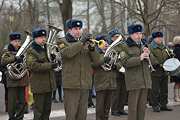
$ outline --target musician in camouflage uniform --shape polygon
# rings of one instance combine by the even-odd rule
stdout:
[[[65,36],[65,38],[62,38],[57,41],[58,46],[59,45],[62,57],[62,86],[64,90],[64,106],[67,120],[86,120],[87,112],[89,89],[92,89],[92,73],[91,62],[95,62],[99,60],[99,56],[98,52],[94,47],[90,46],[85,46],[86,42],[90,40],[92,36],[91,34],[87,34],[83,36],[81,36],[81,34],[83,23],[81,20],[73,19],[69,20],[67,20],[66,23],[68,31]]]
[[[143,28],[141,24],[133,24],[129,26],[128,27],[128,32],[130,36],[131,37],[128,37],[126,41],[120,48],[121,54],[120,52],[120,57],[122,65],[124,66],[126,71],[125,78],[127,90],[129,91],[128,104],[128,120],[144,120],[145,116],[146,106],[147,98],[147,94],[149,87],[150,89],[152,85],[150,73],[149,64],[147,60],[149,57],[153,64],[154,63],[153,58],[154,58],[152,54],[150,54],[150,52],[147,47],[147,45],[148,44],[144,42],[146,41],[141,40],[142,42],[142,45],[140,40],[142,36],[142,34]],[[141,47],[143,46],[141,45],[145,46],[146,46],[146,47]]]
[[[8,71],[6,74],[6,80],[8,89],[8,93],[9,101],[8,100],[9,105],[8,108],[9,120],[19,119],[17,120],[23,119],[24,115],[25,107],[25,87],[28,86],[29,86],[29,82],[27,72],[22,78],[18,79],[15,79],[11,77],[10,76]],[[9,35],[10,43],[7,47],[4,48],[2,57],[1,62],[2,66],[6,66],[9,64],[16,62],[23,62],[23,55],[21,56],[15,56],[19,49],[20,49],[20,45],[21,35],[20,33],[10,33]],[[17,73],[14,71],[13,71],[13,72]]]
[[[49,120],[50,112],[51,112],[52,96],[52,92],[56,90],[56,83],[55,76],[53,70],[59,64],[50,62],[47,57],[47,51],[45,41],[46,43],[46,30],[42,28],[38,28],[40,29],[37,29],[32,32],[34,41],[32,43],[30,47],[27,52],[27,58],[26,56],[27,63],[27,67],[29,71],[30,75],[30,82],[31,90],[33,94],[34,102],[34,120]]]
[[[127,91],[125,82],[125,78],[124,73],[120,72],[119,73],[119,69],[117,69],[116,76],[117,87],[116,91],[113,92],[112,97],[112,102],[111,111],[112,115],[117,116],[123,115],[127,115],[127,114],[124,110],[124,106],[126,101]],[[120,35],[120,31],[117,29],[113,29],[115,30],[112,30],[108,32],[109,36],[111,39],[109,43],[110,45],[115,41],[117,40]],[[120,45],[118,45],[115,49],[119,56],[120,50]],[[119,62],[118,60],[117,62]]]

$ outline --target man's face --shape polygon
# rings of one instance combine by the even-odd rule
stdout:
[[[40,36],[42,37],[38,37],[34,39],[38,45],[43,46],[44,46],[44,45],[46,41],[46,37],[44,36]]]
[[[109,46],[108,42],[106,40],[105,43],[103,47],[101,49],[104,51],[106,51]]]
[[[137,32],[129,35],[131,36],[131,37],[133,41],[138,42],[139,42],[142,37],[142,32]]]
[[[76,39],[78,39],[81,35],[81,31],[82,33],[81,28],[82,27],[74,27],[76,28],[68,29],[68,32]]]
[[[116,34],[112,37],[111,38],[112,41],[118,40],[116,39],[118,38],[120,34]]]
[[[156,37],[158,38],[154,38],[154,42],[159,45],[162,43],[163,38],[161,37]]]
[[[20,45],[20,40],[19,39],[15,39],[17,40],[13,40],[9,42],[16,48],[18,48]]]

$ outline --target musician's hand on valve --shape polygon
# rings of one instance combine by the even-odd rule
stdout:
[[[117,70],[117,65],[116,64],[112,64],[111,70],[112,69],[113,70]]]
[[[15,61],[19,62],[23,62],[23,57],[25,56],[15,56]]]
[[[144,58],[148,58],[149,56],[149,54],[147,53],[142,53],[140,57],[140,61],[144,60]]]
[[[148,48],[146,47],[144,47],[144,52],[150,54],[150,52]]]
[[[92,34],[86,34],[80,38],[80,42],[81,41],[83,45],[86,45],[84,44],[92,38]]]
[[[56,59],[56,55],[54,54],[50,54],[52,61]]]
[[[53,69],[57,67],[57,66],[60,64],[56,63],[51,62],[50,65],[51,63],[51,68]]]
[[[111,57],[105,56],[104,59],[105,62],[107,62],[111,61]]]

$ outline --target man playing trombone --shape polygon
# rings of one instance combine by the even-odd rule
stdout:
[[[145,43],[142,39],[141,41],[143,28],[141,24],[133,24],[129,26],[128,27],[128,32],[130,36],[131,37],[128,37],[126,41],[120,48],[121,54],[120,52],[120,57],[122,65],[124,66],[126,71],[125,78],[127,90],[129,91],[128,104],[128,120],[144,120],[145,116],[146,105],[147,99],[147,93],[149,88],[151,88],[151,78],[150,74],[149,63],[147,59],[149,59],[153,62],[154,58],[150,53],[150,52],[147,47],[147,43]],[[146,46],[146,47],[142,47],[145,46]],[[141,43],[142,41],[142,45]]]

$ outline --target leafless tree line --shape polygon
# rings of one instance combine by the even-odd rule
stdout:
[[[142,24],[144,29],[143,32],[145,40],[153,32],[158,30],[164,32],[165,36],[165,42],[172,41],[174,36],[179,35],[180,31],[180,25],[179,21],[180,17],[180,4],[179,0],[5,0],[1,0],[0,7],[0,12],[1,16],[0,21],[0,37],[1,41],[0,48],[9,43],[8,33],[13,32],[19,32],[23,34],[22,39],[25,39],[26,35],[22,33],[25,30],[33,31],[32,30],[40,27],[47,28],[48,23],[49,24],[57,26],[64,30],[64,35],[67,31],[66,24],[66,20],[73,18],[78,19],[82,19],[84,23],[84,28],[83,33],[93,33],[93,37],[103,34],[107,35],[108,31],[115,28],[120,30],[123,34],[127,34],[127,26],[134,23],[138,23]],[[14,17],[13,21],[10,17]]]

